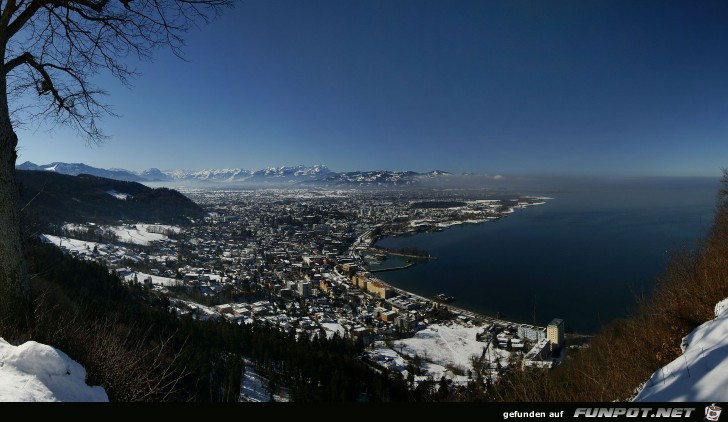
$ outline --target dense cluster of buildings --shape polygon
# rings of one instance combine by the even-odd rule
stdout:
[[[265,321],[286,330],[296,330],[299,334],[352,336],[366,342],[395,335],[408,335],[437,320],[455,318],[464,324],[483,325],[483,339],[500,347],[525,352],[526,361],[548,361],[564,344],[564,322],[556,319],[546,328],[500,321],[449,307],[429,298],[423,298],[387,285],[367,271],[361,255],[380,235],[432,227],[442,227],[464,221],[495,218],[517,207],[538,203],[536,198],[497,200],[465,199],[451,207],[412,207],[413,202],[433,201],[432,192],[277,190],[223,191],[190,190],[185,193],[210,212],[205,219],[162,239],[142,245],[84,242],[65,239],[65,246],[77,255],[102,262],[126,280],[143,284],[176,298],[173,302],[177,313],[193,312],[199,318],[224,318],[241,324]],[[63,238],[47,237],[51,240],[63,247]]]

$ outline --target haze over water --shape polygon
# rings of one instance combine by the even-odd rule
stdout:
[[[680,179],[672,178],[608,181],[561,191],[540,191],[522,192],[553,197],[545,204],[519,210],[505,218],[481,224],[454,226],[441,232],[423,233],[408,237],[383,239],[376,244],[385,247],[415,246],[427,250],[439,259],[417,265],[406,270],[380,273],[378,277],[393,285],[429,297],[439,293],[455,296],[454,305],[493,316],[499,310],[505,319],[530,323],[534,322],[544,326],[554,317],[566,319],[567,329],[594,334],[600,326],[626,314],[635,302],[635,294],[649,291],[654,280],[664,269],[671,253],[685,247],[695,247],[697,241],[705,236],[712,224],[719,179],[706,178]],[[395,266],[397,258],[389,258],[382,266]]]

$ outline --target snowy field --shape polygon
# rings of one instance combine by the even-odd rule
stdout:
[[[118,258],[127,257],[134,260],[140,260],[136,252],[125,247],[115,245],[108,243],[99,243],[45,234],[39,235],[42,242],[50,243],[60,248],[83,255],[92,255],[95,247],[99,256],[113,255]],[[168,255],[157,255],[146,258],[151,260],[164,263],[167,261],[177,261],[176,255]],[[154,284],[163,285],[175,285],[171,278],[152,276],[154,280]],[[217,281],[220,279],[220,275],[209,275],[210,280]],[[146,274],[139,273],[139,277]]]
[[[462,386],[468,382],[467,371],[472,368],[471,356],[480,357],[486,344],[475,339],[477,333],[482,332],[482,327],[468,327],[460,324],[452,323],[450,324],[434,324],[416,333],[415,337],[391,342],[389,347],[385,342],[378,341],[366,350],[370,358],[378,364],[399,372],[406,378],[408,374],[406,369],[407,361],[416,355],[422,358],[421,369],[423,374],[415,377],[415,383],[431,379],[437,381],[443,376]],[[507,365],[510,353],[504,350],[488,348],[488,357],[491,362],[499,361],[503,365]],[[457,368],[461,371],[466,375],[457,375],[451,368]]]
[[[90,242],[45,234],[40,236],[41,240],[55,245],[58,247],[64,247],[71,251],[76,251],[80,254],[91,254],[95,246],[96,247],[101,247],[102,245],[95,242]],[[100,250],[99,253],[102,255],[106,253]]]
[[[428,361],[443,367],[450,366],[459,367],[464,371],[472,367],[471,356],[481,357],[486,343],[477,341],[476,334],[482,331],[483,327],[469,327],[458,324],[452,323],[447,325],[439,324],[434,324],[416,333],[414,337],[393,342],[394,349],[412,357],[417,355]],[[490,361],[501,360],[503,364],[507,364],[509,353],[504,350],[488,348]]]
[[[157,276],[145,273],[139,272],[134,272],[124,277],[125,282],[130,282],[134,280],[135,274],[138,282],[143,283],[147,278],[151,278],[152,285],[171,287],[183,285],[183,281],[176,279],[167,277]]]
[[[59,401],[78,402],[108,402],[108,397],[104,389],[99,386],[87,386],[86,381],[86,370],[63,352],[52,347],[32,341],[27,342],[19,346],[13,346],[0,337],[0,402],[55,402]]]
[[[89,223],[88,225],[78,224],[69,224],[64,224],[64,228],[68,230],[83,230],[92,227],[96,227],[105,231],[109,231],[115,234],[121,242],[130,243],[141,245],[148,245],[152,242],[166,240],[169,238],[164,233],[173,233],[178,234],[181,232],[181,228],[177,226],[157,224],[149,224],[141,223],[112,226],[97,225]]]
[[[137,223],[139,224],[116,226],[112,226],[107,228],[118,236],[120,241],[128,243],[132,243],[142,245],[147,245],[151,242],[159,241],[169,239],[166,235],[162,234],[166,231],[172,231],[179,234],[180,228],[175,226],[149,224],[145,224]]]
[[[715,318],[701,325],[684,338],[682,346],[683,355],[679,357],[664,367],[656,371],[646,383],[633,401],[664,402],[728,402],[728,297],[715,305]]]

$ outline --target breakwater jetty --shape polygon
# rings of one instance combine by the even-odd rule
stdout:
[[[384,272],[389,271],[393,271],[405,269],[409,268],[417,264],[415,263],[417,262],[411,262],[403,266],[394,267],[390,268],[378,269],[370,269],[369,272],[372,273]]]

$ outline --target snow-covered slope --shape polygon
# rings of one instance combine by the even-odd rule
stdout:
[[[19,346],[13,346],[0,337],[0,402],[36,402],[40,401],[103,402],[108,401],[108,397],[104,389],[98,386],[87,386],[86,381],[86,370],[79,364],[70,358],[63,352],[50,346],[31,341],[25,343]]]
[[[728,297],[715,305],[715,318],[701,325],[684,338],[681,347],[684,354],[655,372],[635,398],[634,401],[680,401],[703,402],[728,402]]]

